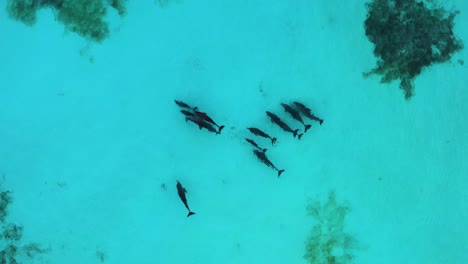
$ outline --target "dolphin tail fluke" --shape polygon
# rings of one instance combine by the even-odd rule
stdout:
[[[300,129],[297,129],[293,131],[293,137],[296,137],[299,130]]]
[[[266,148],[261,151],[264,153],[268,150]]]
[[[298,135],[298,139],[301,140],[301,138],[303,135],[303,133],[302,133]]]
[[[285,171],[283,168],[282,170],[278,170],[278,178],[279,178],[281,174]]]
[[[321,126],[324,121],[323,119],[319,119],[319,123]]]
[[[272,145],[276,143],[277,139],[278,138],[271,138],[272,142]]]
[[[305,126],[305,130],[304,133],[308,131],[307,130],[311,128],[311,125],[309,124],[305,125],[303,126]]]
[[[188,217],[192,216],[190,215],[195,215],[195,212],[192,212],[190,211],[187,216]]]
[[[221,126],[219,126],[218,133],[221,133],[222,129],[226,126],[223,125]]]

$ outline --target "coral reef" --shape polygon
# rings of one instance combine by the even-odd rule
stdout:
[[[322,205],[318,202],[312,202],[307,207],[308,215],[312,216],[316,223],[313,227],[310,235],[307,241],[304,258],[311,264],[344,264],[351,263],[354,257],[354,250],[357,249],[357,242],[354,237],[344,231],[345,220],[346,216],[349,211],[349,207],[337,203],[335,193],[330,192],[326,203]]]
[[[23,263],[18,260],[26,257],[30,259],[30,260],[36,258],[36,255],[45,253],[49,250],[41,248],[37,243],[31,243],[24,245],[22,242],[23,231],[23,227],[6,221],[7,215],[8,217],[7,210],[8,205],[12,202],[11,196],[9,191],[0,191],[0,263],[10,264],[17,263]]]
[[[36,16],[37,11],[43,8],[52,8],[56,14],[57,20],[64,24],[65,28],[80,35],[85,38],[92,41],[100,42],[107,38],[109,34],[109,28],[108,24],[105,20],[107,13],[108,7],[115,9],[121,17],[127,13],[125,7],[127,0],[8,0],[7,5],[7,11],[10,17],[25,24],[30,26],[34,25],[37,19]]]
[[[453,34],[454,19],[458,12],[449,12],[440,7],[430,8],[423,1],[409,0],[374,0],[366,4],[368,12],[367,17],[364,23],[366,36],[374,45],[374,55],[378,58],[377,65],[373,70],[364,74],[366,77],[373,74],[382,75],[381,82],[386,83],[400,79],[400,88],[404,90],[405,97],[408,101],[414,94],[413,80],[419,75],[424,68],[436,63],[442,63],[450,60],[453,54],[463,48],[463,43]]]

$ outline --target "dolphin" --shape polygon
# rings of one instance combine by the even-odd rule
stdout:
[[[269,167],[273,168],[274,169],[278,172],[278,177],[285,171],[284,169],[280,170],[275,167],[271,161],[267,158],[265,153],[264,151],[254,150],[253,151],[254,153],[260,161]]]
[[[218,127],[219,134],[221,131],[225,126],[223,125],[219,126],[216,122],[205,113],[203,112],[196,111],[193,113],[205,121],[210,123]]]
[[[294,102],[293,104],[295,105],[296,109],[300,111],[303,115],[312,120],[317,121],[318,121],[321,126],[324,121],[324,120],[317,117],[312,113],[311,109],[310,109],[303,104],[298,102]]]
[[[285,111],[291,115],[291,117],[292,117],[304,125],[305,128],[304,133],[308,131],[307,130],[311,128],[311,125],[309,124],[305,124],[302,119],[299,113],[289,105],[282,103],[281,104]]]
[[[184,110],[179,111],[187,117],[193,117],[194,115],[194,113],[190,111]]]
[[[187,217],[192,216],[190,215],[195,215],[195,212],[192,212],[189,207],[187,201],[186,196],[187,190],[183,187],[179,181],[178,180],[176,186],[178,194],[178,195],[181,200],[187,209],[188,210],[188,214]]]
[[[216,130],[211,124],[206,122],[202,119],[195,115],[193,116],[187,116],[185,120],[188,121],[190,121],[198,125],[200,130],[203,128],[207,129],[210,132],[212,132],[216,134],[220,134],[219,130]]]
[[[197,107],[192,107],[186,103],[183,102],[178,100],[174,100],[177,105],[183,108],[187,108],[192,110],[195,111],[199,108]]]
[[[266,138],[269,138],[272,142],[272,144],[276,144],[275,143],[277,139],[275,138],[273,138],[261,130],[257,128],[251,127],[249,128],[247,128],[252,134]]]
[[[256,142],[251,139],[246,138],[245,140],[253,146],[258,149],[264,152],[265,152],[267,151],[266,147],[265,149],[263,149],[256,144]]]
[[[300,129],[293,130],[286,124],[276,115],[268,111],[266,111],[266,114],[270,117],[271,121],[281,127],[284,131],[289,132],[293,134],[293,137],[296,137],[297,133],[299,130]],[[298,137],[298,139],[300,139],[302,135],[301,133]]]

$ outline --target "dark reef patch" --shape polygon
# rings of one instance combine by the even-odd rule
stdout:
[[[25,244],[23,241],[23,226],[18,225],[7,221],[8,215],[8,207],[12,202],[11,194],[10,191],[6,191],[0,190],[0,263],[7,263],[11,264],[16,263],[22,263],[27,259],[28,263],[32,260],[38,260],[37,255],[46,253],[50,250],[42,248],[38,243],[29,243]]]
[[[315,224],[312,229],[306,244],[305,253],[304,257],[308,263],[315,264],[347,264],[352,263],[355,257],[354,251],[359,248],[357,240],[350,234],[345,231],[345,219],[350,210],[348,206],[337,203],[335,192],[329,192],[328,199],[323,205],[318,201],[310,203],[307,207],[308,215],[313,217]]]
[[[19,21],[29,26],[33,26],[36,22],[37,18],[37,11],[44,8],[51,8],[56,16],[57,21],[65,25],[66,29],[76,33],[85,38],[92,41],[100,42],[107,38],[109,34],[109,27],[105,19],[109,7],[115,9],[120,16],[124,16],[126,13],[125,5],[127,0],[7,0],[7,11],[11,19]]]
[[[366,36],[374,45],[374,54],[378,59],[376,67],[363,75],[366,77],[375,74],[381,75],[381,83],[387,83],[400,79],[400,88],[404,91],[405,97],[408,101],[414,94],[413,80],[421,73],[424,68],[436,63],[442,63],[450,60],[453,54],[463,48],[462,42],[453,34],[454,20],[459,11],[449,12],[440,7],[434,8],[428,8],[424,2],[413,0],[374,0],[366,4],[368,12],[367,17],[364,23]]]

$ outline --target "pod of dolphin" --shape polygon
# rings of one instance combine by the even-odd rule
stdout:
[[[294,138],[301,139],[304,133],[305,133],[313,126],[310,124],[306,124],[302,117],[305,117],[322,125],[324,120],[314,115],[310,108],[299,102],[296,101],[291,104],[280,103],[286,113],[288,113],[292,118],[301,123],[304,127],[304,132],[299,134],[299,129],[294,130],[284,122],[274,113],[266,111],[266,115],[270,118],[271,122],[277,125],[284,131],[292,134]],[[177,105],[183,110],[179,111],[184,115],[186,122],[190,121],[199,127],[200,130],[205,129],[214,134],[221,134],[221,132],[225,126],[223,125],[218,125],[207,113],[199,111],[198,107],[193,107],[186,103],[179,100],[174,100]],[[268,158],[266,154],[267,150],[268,149],[260,147],[253,139],[247,138],[245,140],[254,147],[253,152],[260,162],[273,169],[277,172],[279,178],[284,171],[285,173],[285,169],[278,169]],[[187,191],[178,180],[176,186],[179,196],[188,211],[187,217],[196,214],[189,207],[186,196]],[[250,127],[248,129],[253,135],[265,138],[270,139],[273,146],[277,140],[258,128]]]

